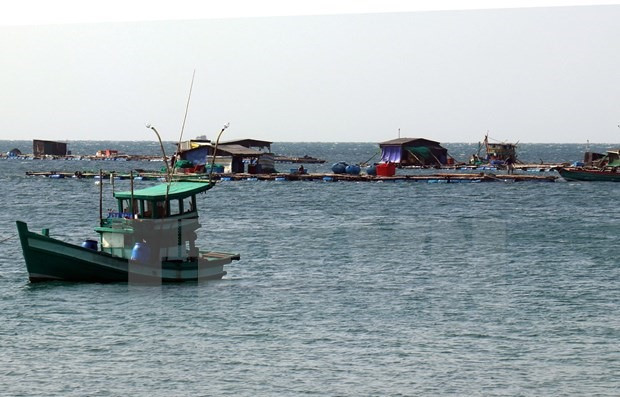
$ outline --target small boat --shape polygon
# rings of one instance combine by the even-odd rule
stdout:
[[[196,202],[197,194],[205,192],[215,185],[210,182],[184,182],[161,183],[144,189],[113,193],[118,205],[117,211],[109,212],[104,220],[100,214],[100,224],[94,229],[99,235],[99,240],[86,240],[80,245],[72,244],[50,237],[49,229],[43,229],[40,234],[29,230],[26,223],[17,220],[17,227],[30,281],[62,280],[84,282],[133,282],[137,283],[174,282],[214,279],[221,279],[226,273],[224,266],[240,258],[240,254],[200,251],[195,244],[197,237],[196,230],[200,227]]]
[[[597,181],[620,182],[620,173],[617,167],[609,168],[594,168],[572,167],[560,167],[556,169],[563,178],[570,181]]]

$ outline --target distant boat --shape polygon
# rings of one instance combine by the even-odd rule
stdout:
[[[201,182],[171,182],[133,191],[113,193],[118,205],[118,211],[110,212],[95,230],[99,235],[100,250],[96,240],[87,240],[80,246],[49,237],[49,229],[43,229],[41,234],[30,231],[26,223],[17,220],[17,227],[30,281],[63,280],[85,282],[174,282],[222,278],[226,273],[224,266],[241,257],[237,254],[200,251],[195,244],[197,237],[196,230],[200,227],[195,196],[210,189],[214,184]]]
[[[570,181],[597,181],[620,182],[620,172],[616,169],[612,168],[606,169],[596,169],[577,167],[560,167],[556,169],[563,178]]]
[[[517,162],[517,152],[516,154],[517,144],[515,143],[497,142],[493,143],[489,142],[488,134],[486,134],[483,143],[485,148],[486,154],[486,162],[493,165],[513,164]],[[478,158],[478,155],[474,156]]]

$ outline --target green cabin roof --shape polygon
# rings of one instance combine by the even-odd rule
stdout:
[[[177,199],[195,195],[195,194],[209,190],[213,185],[205,182],[172,182],[169,188],[167,197],[170,199]],[[166,183],[138,190],[134,190],[133,195],[133,199],[141,199],[153,201],[164,201],[166,197],[167,184]],[[114,197],[118,199],[131,199],[132,196],[131,191],[123,191],[121,192],[115,192]]]

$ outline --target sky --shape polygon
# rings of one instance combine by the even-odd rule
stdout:
[[[303,2],[229,0],[223,5],[208,1],[108,1],[93,9],[75,1],[40,2],[25,0],[0,16],[0,139],[101,140],[151,140],[156,137],[144,125],[152,123],[166,140],[190,139],[203,134],[213,139],[225,123],[231,122],[224,139],[252,138],[280,142],[379,142],[399,137],[422,137],[443,142],[479,142],[487,132],[493,140],[527,143],[620,143],[620,6],[617,2],[557,1],[434,2],[416,1],[325,1]]]

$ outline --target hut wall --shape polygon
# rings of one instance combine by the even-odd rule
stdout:
[[[205,164],[208,152],[208,147],[200,147],[184,152],[180,152],[180,158],[191,162],[195,165],[203,165]]]
[[[65,156],[67,153],[67,144],[62,142],[47,141],[41,140],[33,140],[33,153],[35,156],[46,155],[54,155]]]
[[[216,156],[215,159],[215,165],[220,165],[224,167],[224,173],[229,173],[233,172],[233,158],[230,156]],[[208,173],[212,160],[212,156],[208,156],[207,159],[208,166],[207,167],[207,171]]]
[[[268,173],[275,172],[275,166],[274,155],[270,153],[268,154],[264,154],[259,157],[258,162],[260,172]]]

